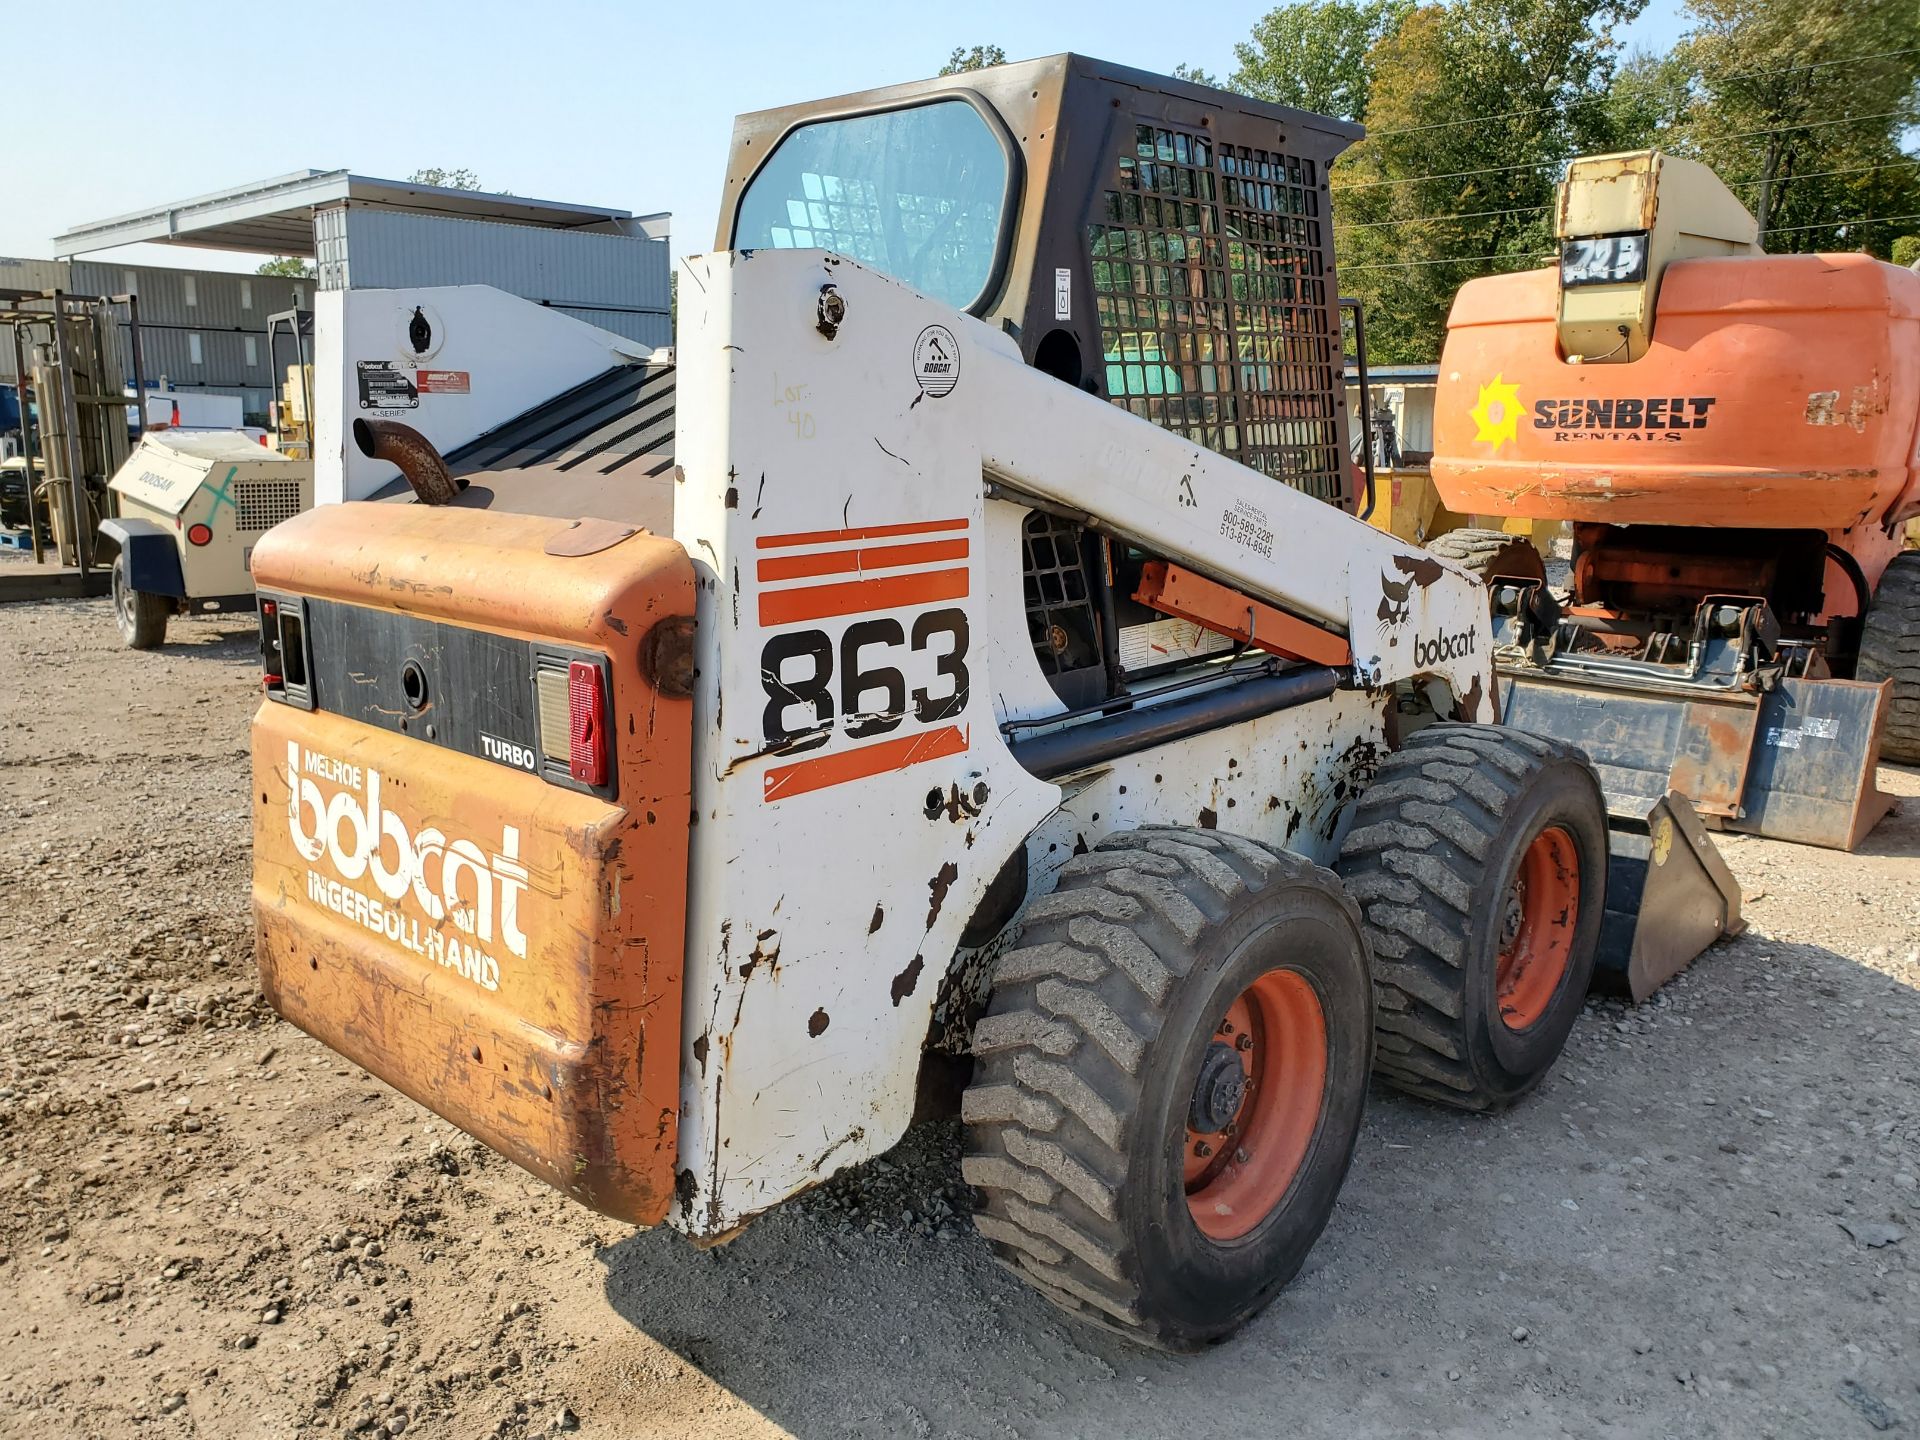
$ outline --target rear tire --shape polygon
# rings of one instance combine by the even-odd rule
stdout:
[[[1908,764],[1920,764],[1920,552],[1903,552],[1895,556],[1884,571],[1863,622],[1855,679],[1866,681],[1893,681],[1888,716],[1881,740],[1881,759]]]
[[[1440,723],[1419,731],[1385,762],[1360,801],[1337,868],[1366,918],[1375,978],[1376,1074],[1405,1091],[1458,1108],[1487,1111],[1505,1108],[1538,1084],[1555,1062],[1584,1003],[1595,963],[1608,863],[1607,817],[1597,781],[1583,756],[1571,747],[1498,726]]]
[[[1055,892],[1030,906],[1020,945],[999,960],[990,1007],[974,1031],[975,1079],[962,1100],[968,1140],[962,1171],[976,1192],[976,1224],[1002,1263],[1068,1314],[1167,1350],[1190,1351],[1226,1336],[1262,1307],[1294,1275],[1327,1221],[1350,1161],[1363,1112],[1372,1045],[1370,986],[1362,919],[1331,873],[1298,857],[1224,832],[1151,827],[1117,835],[1064,866]]]
[[[1461,565],[1486,582],[1498,578],[1545,581],[1546,573],[1544,560],[1534,545],[1524,537],[1490,529],[1466,528],[1445,533],[1428,542],[1426,548],[1432,553]]]
[[[117,628],[126,647],[141,650],[156,649],[163,643],[172,605],[169,598],[135,590],[128,581],[126,558],[124,552],[114,558],[111,574],[111,594]]]

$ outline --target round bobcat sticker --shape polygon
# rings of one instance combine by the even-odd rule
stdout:
[[[914,369],[917,382],[925,395],[936,398],[945,396],[955,388],[959,376],[960,364],[959,347],[952,331],[942,324],[930,324],[921,331],[914,345]]]

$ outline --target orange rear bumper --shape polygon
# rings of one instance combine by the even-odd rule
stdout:
[[[254,905],[261,986],[285,1018],[577,1200],[633,1224],[659,1223],[671,1201],[676,1153],[691,764],[691,703],[657,690],[647,636],[658,621],[692,612],[692,569],[680,547],[642,535],[590,557],[545,554],[556,521],[390,507],[330,506],[276,529],[255,555],[261,589],[487,630],[519,632],[606,655],[617,791],[593,794],[351,716],[264,701],[253,724]],[[368,672],[402,663],[398,651],[344,657]],[[531,683],[530,677],[501,672],[490,684]]]

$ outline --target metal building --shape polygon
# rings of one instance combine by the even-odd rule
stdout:
[[[36,291],[56,288],[79,294],[136,294],[140,301],[145,368],[149,385],[229,395],[239,399],[250,423],[262,423],[275,390],[266,340],[266,317],[274,312],[311,307],[314,281],[95,261],[0,260],[0,288]],[[13,361],[10,349],[0,345],[0,380],[12,382]],[[291,360],[283,343],[282,365]]]
[[[344,170],[306,170],[73,228],[55,239],[56,254],[68,258],[141,241],[314,258],[319,291],[485,283],[653,347],[671,344],[669,218],[666,214],[635,216],[629,211],[361,176]]]

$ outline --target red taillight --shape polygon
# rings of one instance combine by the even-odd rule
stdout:
[[[270,617],[274,616],[277,612],[277,607],[276,602],[269,600],[265,600],[261,602],[261,612],[263,616]]]
[[[577,781],[597,788],[606,784],[608,767],[607,750],[606,700],[599,667],[591,662],[575,660],[569,666],[570,754],[570,776]]]
[[[204,546],[210,543],[214,534],[206,523],[196,523],[187,528],[187,540],[194,546]]]

